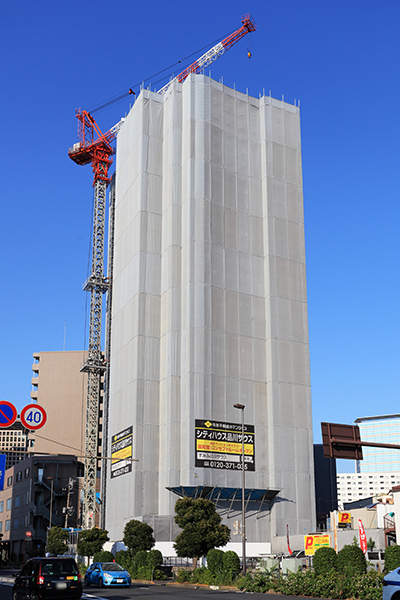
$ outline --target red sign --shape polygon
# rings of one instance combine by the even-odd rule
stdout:
[[[0,428],[5,428],[11,426],[15,421],[17,417],[17,410],[13,404],[7,401],[0,401]]]
[[[32,536],[32,532],[30,531],[26,531],[25,534],[25,536],[29,538],[30,537]]]
[[[338,513],[339,519],[339,524],[345,524],[350,523],[351,525],[351,513],[345,512],[340,512]]]
[[[289,525],[287,523],[287,546],[289,554],[292,555],[292,551],[290,547],[289,529]]]
[[[20,419],[22,424],[29,430],[36,430],[42,427],[45,423],[47,419],[47,415],[44,408],[37,404],[30,404],[25,406],[21,412]]]
[[[364,554],[366,554],[367,550],[367,543],[366,536],[362,521],[360,518],[358,521],[359,526],[359,530],[360,546]]]

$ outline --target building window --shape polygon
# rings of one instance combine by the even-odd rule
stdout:
[[[0,513],[2,513],[4,509],[4,501],[1,501],[0,504]]]
[[[12,484],[12,478],[13,480],[12,476],[9,476],[7,479],[7,486],[11,486]]]
[[[28,478],[30,473],[30,469],[28,466],[25,470],[25,478]]]
[[[8,498],[6,504],[6,510],[11,510],[12,503],[12,499],[10,498]]]
[[[19,508],[20,506],[20,497],[19,495],[15,497],[15,508]]]
[[[10,520],[6,520],[5,523],[5,531],[9,531],[10,529]]]
[[[20,519],[16,518],[14,520],[14,528],[16,531],[19,527],[19,520]]]
[[[0,523],[0,533],[2,530],[3,523],[1,520]]]
[[[22,480],[22,471],[21,471],[17,473],[16,481],[18,482]]]

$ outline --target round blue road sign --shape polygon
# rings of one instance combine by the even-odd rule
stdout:
[[[0,428],[5,428],[11,426],[15,421],[17,417],[17,410],[13,404],[7,401],[0,401]]]

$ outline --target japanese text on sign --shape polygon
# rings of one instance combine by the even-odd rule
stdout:
[[[133,432],[133,427],[131,426],[118,433],[113,435],[111,441],[111,479],[127,473],[132,471],[132,454]]]
[[[200,467],[221,469],[238,470],[242,470],[242,428],[241,424],[206,420],[195,420],[195,466]],[[255,443],[254,426],[250,425],[244,425],[244,456],[245,470],[251,471],[255,471]]]

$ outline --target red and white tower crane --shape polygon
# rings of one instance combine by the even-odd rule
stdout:
[[[88,373],[86,413],[85,478],[83,516],[83,527],[89,529],[94,526],[96,499],[96,482],[98,461],[100,457],[99,446],[99,410],[101,378],[104,374],[109,382],[109,358],[107,350],[108,345],[106,340],[106,354],[105,359],[101,350],[102,304],[102,296],[106,291],[108,295],[108,311],[111,304],[111,295],[113,239],[113,217],[110,218],[109,241],[109,267],[108,278],[104,274],[104,249],[105,235],[106,189],[111,180],[109,171],[115,151],[112,145],[125,119],[103,134],[92,115],[83,109],[79,109],[75,112],[78,119],[78,141],[68,152],[70,158],[78,165],[92,164],[94,195],[92,252],[91,272],[82,289],[91,293],[88,350],[87,359],[81,370]],[[256,31],[256,25],[249,13],[242,17],[242,26],[209,50],[157,92],[164,95],[175,81],[182,82],[192,73],[200,73],[248,33]],[[107,454],[108,410],[108,389],[105,389],[103,420],[103,454]],[[102,495],[102,521],[104,524],[105,490],[105,478],[103,474]],[[110,338],[110,317],[106,335]],[[113,203],[110,199],[110,211],[113,211]]]
[[[234,32],[213,47],[158,91],[161,94],[165,94],[174,81],[182,82],[187,78],[190,73],[200,73],[220,56],[221,56],[247,34],[256,30],[256,24],[250,14],[245,14],[242,18],[242,26]]]
[[[76,114],[78,121],[78,136],[79,142],[69,149],[69,156],[77,165],[85,165],[91,163],[94,176],[94,204],[91,271],[82,289],[91,293],[88,350],[87,359],[81,370],[88,373],[86,412],[85,473],[83,516],[83,526],[89,529],[93,527],[96,503],[96,489],[97,467],[99,452],[99,410],[101,378],[110,364],[104,359],[101,348],[102,306],[102,295],[110,289],[110,281],[104,274],[104,252],[106,201],[106,190],[110,181],[109,170],[114,152],[112,144],[124,120],[122,120],[105,134],[101,132],[93,117],[85,110],[79,109]]]

